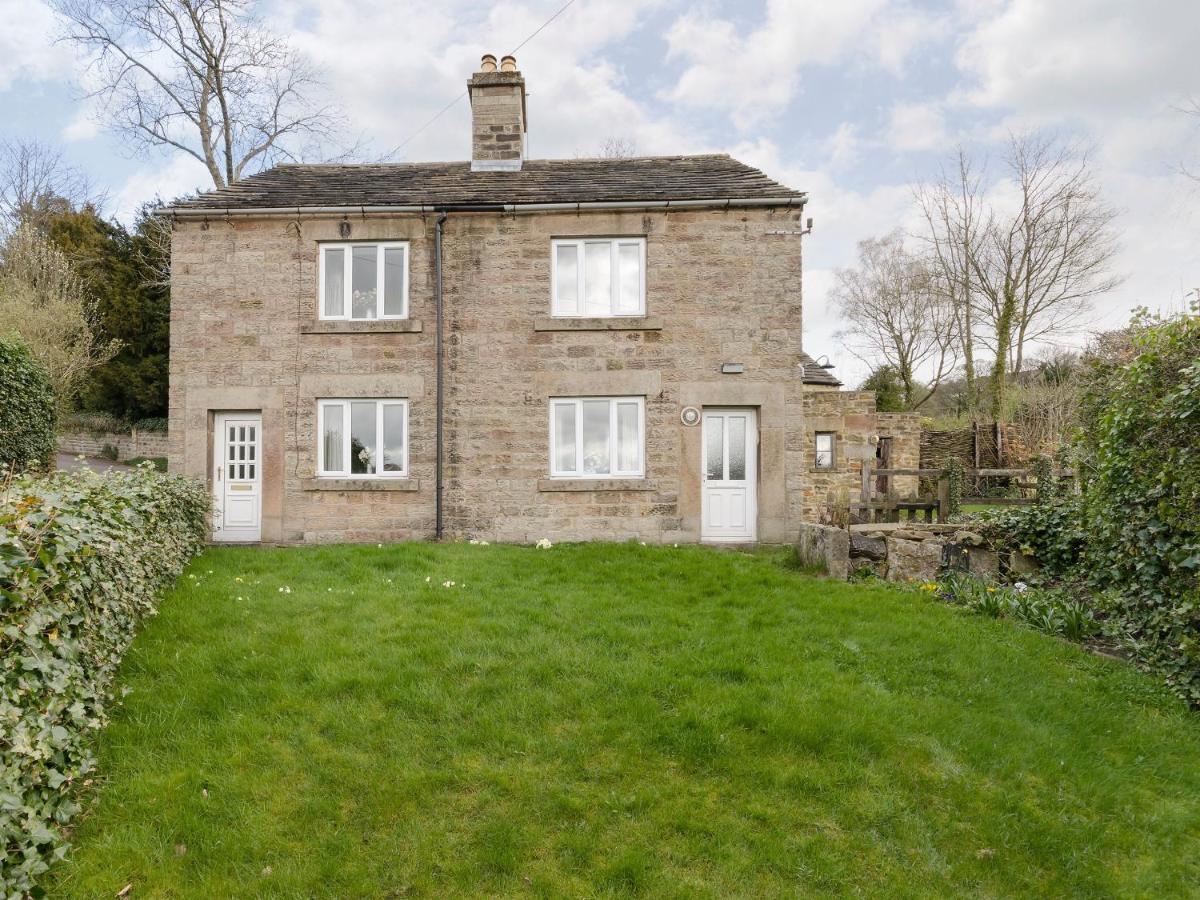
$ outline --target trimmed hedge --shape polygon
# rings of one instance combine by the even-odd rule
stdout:
[[[177,476],[162,476],[147,467],[124,473],[98,474],[80,469],[43,478],[18,478],[0,490],[0,839],[4,852],[0,867],[0,895],[20,895],[32,891],[38,875],[67,851],[63,829],[78,811],[77,790],[93,773],[92,738],[106,722],[117,665],[143,619],[154,614],[158,595],[172,583],[205,540],[209,495],[199,483]]]
[[[20,471],[47,464],[55,450],[56,408],[52,386],[45,368],[33,357],[25,344],[15,336],[0,336],[0,466]]]

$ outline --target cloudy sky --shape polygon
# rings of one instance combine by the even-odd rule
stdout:
[[[804,240],[806,348],[835,358],[848,382],[864,371],[836,342],[837,314],[826,302],[835,269],[853,262],[856,241],[900,227],[916,228],[910,185],[932,175],[959,143],[994,162],[1008,133],[1037,127],[1090,142],[1101,184],[1119,214],[1121,288],[1097,304],[1092,327],[1121,323],[1136,304],[1177,311],[1200,285],[1200,184],[1180,174],[1180,165],[1200,166],[1200,119],[1180,112],[1189,97],[1200,99],[1200,2],[1188,0],[948,0],[939,3],[886,0],[579,0],[521,50],[518,61],[528,83],[529,151],[534,158],[593,155],[609,137],[630,141],[640,155],[726,151],[809,195],[816,230]],[[377,157],[406,141],[400,160],[463,159],[469,157],[468,106],[462,99],[413,140],[413,132],[462,91],[482,52],[510,51],[563,5],[564,0],[502,0],[492,3],[414,0],[266,0],[265,18],[322,68],[328,89],[359,136]],[[80,66],[67,47],[54,44],[55,18],[39,0],[0,0],[0,133],[55,143],[108,194],[108,213],[126,220],[142,199],[202,188],[207,176],[200,164],[178,155],[135,153],[103,129],[95,108],[81,99]]]

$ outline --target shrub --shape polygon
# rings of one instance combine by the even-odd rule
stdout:
[[[18,896],[32,891],[37,876],[66,851],[63,829],[79,810],[75,792],[93,771],[92,736],[105,724],[115,671],[141,620],[155,612],[156,598],[200,548],[206,534],[207,493],[199,483],[141,468],[128,473],[100,475],[83,470],[40,478],[17,478],[0,489],[0,734],[0,839],[5,853],[0,868],[0,894]]]
[[[1090,360],[1084,394],[1082,457],[1092,475],[1084,489],[1084,515],[1088,533],[1087,566],[1090,581],[1099,589],[1115,589],[1109,613],[1119,626],[1119,636],[1143,664],[1163,672],[1173,691],[1200,707],[1200,316],[1192,314],[1166,320],[1141,315],[1130,328],[1128,359],[1106,354]]]
[[[1035,506],[980,516],[982,528],[998,548],[1018,548],[1035,556],[1051,578],[1079,583],[1095,598],[1085,612],[1102,614],[1104,630],[1133,654],[1140,664],[1163,675],[1171,689],[1194,706],[1200,706],[1200,315],[1187,315],[1165,320],[1142,315],[1121,336],[1111,336],[1086,360],[1079,441],[1072,447],[1083,485],[1079,497],[1054,489]],[[1078,628],[1094,628],[1095,620],[1079,614]],[[1065,613],[1064,633],[1077,627]]]
[[[16,336],[0,337],[0,466],[20,471],[47,463],[55,450],[56,405],[48,374],[43,366],[35,360],[26,346]]]

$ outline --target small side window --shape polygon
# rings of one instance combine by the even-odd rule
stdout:
[[[815,468],[823,470],[833,470],[835,462],[835,436],[833,432],[817,432],[815,436],[815,457],[814,462]]]

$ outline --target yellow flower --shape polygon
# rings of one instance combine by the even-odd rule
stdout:
[[[995,593],[997,588],[990,586],[989,585],[986,589],[987,594],[988,593]]]

